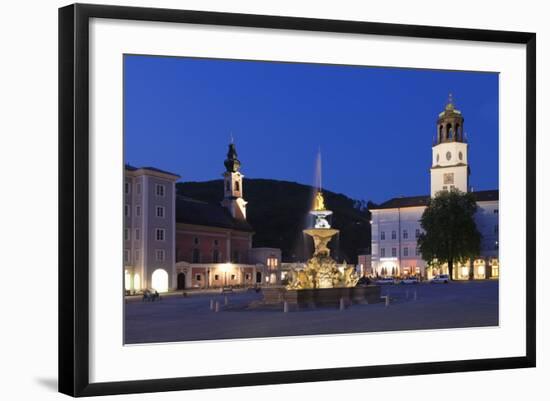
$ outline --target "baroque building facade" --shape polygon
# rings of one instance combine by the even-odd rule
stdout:
[[[125,187],[124,256],[125,288],[128,293],[137,292],[150,288],[160,292],[196,288],[219,288],[231,286],[255,286],[275,283],[281,280],[277,273],[281,260],[281,250],[272,248],[252,248],[252,239],[254,232],[246,218],[246,202],[244,198],[243,177],[235,146],[231,142],[225,163],[223,199],[217,205],[177,194],[175,185],[180,176],[151,167],[138,168],[127,165],[125,169]]]
[[[417,240],[422,231],[420,219],[431,198],[441,191],[457,189],[463,192],[472,192],[476,200],[478,208],[474,217],[478,230],[482,234],[481,253],[470,263],[457,263],[453,270],[453,279],[459,280],[499,278],[499,260],[498,256],[499,198],[498,190],[472,191],[469,185],[470,169],[468,162],[469,147],[464,130],[464,118],[450,98],[445,108],[438,116],[435,138],[432,149],[432,165],[430,171],[431,195],[393,198],[371,209],[371,256],[372,274],[379,276],[417,276],[429,279],[438,274],[449,273],[446,264],[430,266],[422,258],[417,245]]]

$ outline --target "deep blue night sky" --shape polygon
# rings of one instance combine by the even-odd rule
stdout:
[[[245,177],[282,179],[313,185],[316,152],[321,145],[323,160],[323,186],[331,191],[343,193],[353,198],[381,202],[391,197],[429,194],[429,172],[432,140],[435,133],[437,116],[446,104],[448,93],[452,92],[458,109],[462,111],[470,147],[471,185],[477,190],[498,188],[498,73],[485,73],[262,62],[216,60],[142,56],[125,56],[125,161],[136,166],[153,166],[180,174],[183,181],[203,181],[221,178],[229,137],[233,134]]]

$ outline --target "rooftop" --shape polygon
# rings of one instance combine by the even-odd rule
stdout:
[[[253,232],[253,229],[248,222],[235,219],[226,208],[219,204],[214,204],[179,195],[176,198],[176,223],[183,223],[206,226],[225,228],[248,232]]]
[[[136,167],[126,163],[125,168],[127,171],[131,171],[146,170],[169,175],[180,178],[178,177],[181,177],[177,174],[163,170],[153,167],[145,166],[147,167]]]
[[[414,207],[423,206],[427,206],[430,199],[430,195],[421,195],[423,196],[400,197],[396,197],[384,202],[379,205],[375,207],[371,208],[371,210],[389,209],[398,208]],[[477,202],[499,200],[499,190],[484,190],[482,191],[476,191],[472,192]]]

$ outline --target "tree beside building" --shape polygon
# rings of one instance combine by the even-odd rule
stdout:
[[[472,193],[465,193],[455,189],[448,191],[440,191],[430,201],[423,213],[420,222],[423,231],[418,237],[418,246],[423,259],[428,262],[436,260],[440,263],[447,263],[448,270],[450,278],[453,279],[453,267],[455,262],[463,263],[473,259],[480,254],[481,240],[481,235],[477,228],[474,216],[477,210],[476,200]]]

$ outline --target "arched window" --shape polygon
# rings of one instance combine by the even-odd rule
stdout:
[[[135,273],[134,276],[133,285],[133,289],[136,290],[140,290],[141,288],[140,277],[138,273]]]
[[[164,292],[168,291],[168,273],[163,269],[158,269],[153,272],[151,281],[152,283],[151,285],[153,289],[159,292]]]
[[[236,191],[240,191],[240,188],[239,181],[235,181],[235,189]]]
[[[446,128],[447,134],[447,139],[452,139],[453,135],[452,125],[450,124],[451,123],[447,124]]]
[[[439,127],[438,142],[441,142],[443,139],[443,125],[440,125]]]
[[[132,289],[131,276],[130,272],[127,270],[125,270],[125,278],[124,282],[125,286],[125,290],[128,291]]]
[[[457,140],[462,140],[461,129],[461,128],[460,124],[456,124],[455,131],[455,133]]]

